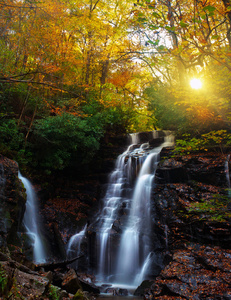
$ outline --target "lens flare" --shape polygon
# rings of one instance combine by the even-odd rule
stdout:
[[[198,79],[195,78],[191,80],[190,83],[190,84],[193,89],[200,89],[202,86],[202,82]]]

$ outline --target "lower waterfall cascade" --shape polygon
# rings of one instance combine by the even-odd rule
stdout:
[[[152,228],[151,203],[151,193],[155,178],[155,174],[160,158],[160,153],[163,147],[173,146],[174,142],[174,137],[171,132],[158,131],[149,132],[147,141],[142,140],[139,134],[130,134],[131,142],[126,151],[119,155],[116,161],[114,170],[110,174],[105,195],[102,201],[102,207],[94,222],[70,239],[67,250],[67,254],[69,254],[74,241],[76,245],[85,233],[94,232],[94,236],[89,243],[95,250],[88,254],[88,260],[90,263],[92,272],[96,277],[97,282],[100,284],[107,283],[122,287],[123,285],[135,287],[142,283],[146,278],[147,272],[151,263],[155,256],[152,250],[151,233]],[[77,255],[80,251],[76,250]]]
[[[38,217],[37,198],[32,186],[32,185],[28,179],[22,176],[20,172],[19,172],[18,176],[21,181],[22,181],[24,186],[26,190],[27,198],[26,204],[26,208],[23,219],[24,227],[25,225],[27,235],[30,237],[33,242],[33,261],[36,263],[41,263],[46,261],[47,257],[46,251],[44,247],[39,228],[38,221]]]

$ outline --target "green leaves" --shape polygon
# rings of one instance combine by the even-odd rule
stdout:
[[[189,210],[190,213],[197,214],[201,217],[205,217],[211,221],[224,222],[230,219],[231,218],[231,214],[227,206],[230,204],[230,200],[231,201],[229,197],[225,195],[215,194],[209,199],[201,199],[200,202],[192,203],[191,204]]]
[[[37,120],[34,125],[33,133],[36,139],[36,143],[33,147],[36,154],[39,165],[51,169],[62,169],[70,163],[72,157],[79,156],[84,163],[89,162],[95,153],[99,148],[99,141],[103,134],[102,123],[98,123],[97,117],[91,117],[84,119],[67,113],[63,113],[60,115],[49,117],[42,120]]]
[[[155,46],[158,46],[159,42],[158,38],[157,40],[153,42],[154,41],[148,40],[147,43],[148,43]]]
[[[189,26],[188,24],[183,21],[180,21],[179,25],[183,28],[185,28]]]
[[[182,139],[177,139],[176,142],[176,146],[174,150],[175,153],[180,154],[189,154],[193,152],[200,151],[208,151],[208,149],[212,150],[214,147],[214,150],[217,146],[221,152],[223,152],[225,148],[231,145],[231,135],[229,132],[228,134],[226,130],[219,130],[215,131],[211,131],[207,133],[203,134],[199,137],[197,138],[193,137],[188,133],[189,134],[184,134],[182,135]]]
[[[3,144],[7,145],[9,152],[13,150],[19,150],[21,146],[22,147],[24,140],[24,136],[20,131],[17,125],[16,120],[12,119],[5,119],[0,126],[0,149]]]
[[[209,5],[203,8],[204,11],[209,13],[210,17],[211,16],[215,13],[213,12],[217,9],[213,6]]]

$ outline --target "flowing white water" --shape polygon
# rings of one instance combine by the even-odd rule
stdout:
[[[103,280],[106,275],[110,275],[112,271],[113,258],[111,255],[112,251],[110,245],[110,232],[112,228],[113,224],[117,217],[117,213],[121,203],[122,198],[123,186],[126,182],[127,177],[129,177],[129,169],[126,167],[125,160],[126,157],[133,147],[131,144],[126,151],[118,157],[114,171],[110,175],[108,188],[103,202],[103,208],[102,212],[99,217],[100,227],[100,231],[97,237],[97,242],[100,250],[98,256],[99,267],[98,268],[98,279]]]
[[[87,227],[87,223],[84,228],[78,233],[72,236],[69,241],[67,245],[67,257],[70,259],[74,257],[79,255],[81,251],[81,247],[80,249],[81,243],[85,235]]]
[[[27,198],[26,205],[26,209],[24,215],[23,222],[27,231],[28,236],[30,236],[34,242],[33,247],[33,258],[34,262],[38,263],[45,262],[47,257],[47,255],[42,242],[41,235],[39,231],[38,224],[38,215],[37,198],[32,186],[29,180],[21,175],[20,171],[18,175],[19,178],[23,183],[26,190]]]
[[[150,213],[151,209],[150,201],[151,199],[151,192],[156,170],[159,160],[159,155],[162,148],[173,144],[174,137],[167,137],[167,141],[158,147],[148,151],[149,143],[145,143],[139,146],[134,144],[139,143],[137,133],[131,137],[132,143],[124,153],[118,157],[115,168],[110,177],[108,188],[104,201],[102,212],[100,215],[100,223],[99,232],[97,236],[97,242],[99,251],[98,256],[98,279],[101,281],[112,281],[120,286],[121,284],[134,285],[139,285],[145,277],[152,256],[150,247],[151,217]],[[110,240],[114,238],[113,226],[118,217],[118,211],[122,204],[125,204],[128,209],[127,220],[122,226],[123,231],[120,242],[117,249],[111,249],[115,244]],[[133,184],[134,180],[134,176],[136,176],[134,191],[132,195],[123,194],[123,185],[129,186]],[[158,137],[154,131],[154,138]]]
[[[230,190],[230,173],[229,169],[230,155],[228,155],[225,162],[225,171],[227,182],[228,187]]]
[[[97,264],[96,277],[98,284],[107,283],[112,287],[124,287],[128,289],[134,289],[145,279],[147,274],[150,270],[150,266],[156,259],[155,253],[153,253],[151,243],[151,228],[152,224],[151,215],[151,195],[152,187],[154,182],[156,169],[159,161],[160,152],[164,146],[172,146],[174,142],[174,137],[168,132],[165,137],[165,141],[161,146],[154,148],[150,146],[149,141],[141,144],[139,140],[140,134],[131,134],[131,144],[124,153],[118,157],[113,171],[110,175],[105,197],[102,201],[102,209],[98,217],[90,227],[89,232],[94,233],[89,241],[89,245],[94,246],[94,250],[89,258],[93,267]],[[85,236],[86,226],[82,231],[73,236],[70,240],[67,247],[67,257],[79,255],[82,240]],[[158,132],[154,131],[152,137],[150,133],[142,135],[142,139],[150,140],[154,139],[153,143],[159,143],[163,134],[160,137]]]
[[[118,256],[117,269],[117,278],[118,282],[134,283],[136,285],[141,282],[137,282],[137,278],[141,280],[145,274],[143,272],[147,269],[143,267],[150,252],[149,243],[150,245],[149,237],[151,226],[150,204],[152,183],[154,179],[154,175],[159,159],[159,151],[148,155],[143,164],[138,176],[132,199],[132,203],[128,220],[127,227],[122,235],[120,248]]]

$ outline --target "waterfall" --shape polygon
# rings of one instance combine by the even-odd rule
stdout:
[[[150,202],[152,185],[154,178],[152,168],[156,169],[158,161],[159,152],[149,154],[145,160],[139,173],[131,202],[130,214],[129,214],[126,228],[122,236],[117,262],[117,271],[116,273],[117,281],[130,284],[128,283],[134,282],[136,285],[135,279],[138,273],[142,272],[144,263],[150,252],[149,243],[150,245],[149,236],[151,228]],[[140,247],[140,240],[142,240],[143,247]],[[141,233],[145,231],[145,234]]]
[[[230,188],[230,176],[229,167],[230,155],[228,155],[225,162],[225,171],[226,177],[228,188],[229,190]]]
[[[82,241],[85,236],[86,230],[87,228],[87,224],[86,224],[83,229],[79,232],[72,236],[68,242],[67,247],[67,258],[70,259],[71,259],[75,257],[80,255],[81,251],[81,243]],[[79,262],[75,263],[75,268],[77,268],[78,264],[78,263]]]
[[[130,135],[130,139],[131,143],[126,150],[117,158],[114,169],[109,176],[106,192],[102,202],[102,206],[98,215],[89,226],[86,235],[86,227],[70,239],[67,246],[67,257],[79,255],[83,238],[87,236],[89,254],[87,258],[89,270],[95,273],[98,284],[103,283],[121,287],[125,285],[130,289],[139,285],[147,276],[151,269],[152,264],[159,258],[154,252],[151,238],[153,222],[152,217],[151,193],[155,178],[156,171],[160,158],[160,153],[163,147],[173,146],[174,142],[174,137],[171,132],[156,131],[147,133]]]
[[[29,180],[22,176],[20,172],[19,172],[18,176],[19,178],[23,183],[26,190],[27,197],[25,215],[24,213],[23,222],[27,231],[28,236],[29,236],[34,240],[33,249],[33,258],[34,262],[39,263],[46,261],[47,256],[44,247],[39,230],[38,223],[38,217],[37,198],[32,186]]]
[[[73,254],[76,256],[76,254],[79,255],[80,253],[80,248],[81,242],[85,235],[87,227],[87,223],[79,233],[77,233],[71,237],[67,245],[67,255],[70,259]]]
[[[227,183],[228,189],[227,194],[228,192],[228,196],[230,199],[231,195],[231,191],[230,186],[231,186],[230,181],[230,174],[229,165],[230,159],[230,155],[228,155],[225,162],[225,171]]]
[[[111,255],[113,252],[110,246],[110,232],[112,228],[113,224],[117,217],[118,210],[120,206],[122,198],[123,188],[126,182],[126,177],[129,177],[128,171],[125,163],[125,159],[133,147],[132,143],[125,152],[120,155],[117,159],[114,171],[110,175],[108,188],[105,197],[103,201],[103,208],[98,220],[99,224],[100,231],[97,237],[97,243],[100,249],[98,259],[99,263],[98,272],[98,277],[103,280],[105,274],[110,275],[111,273],[111,266],[113,263],[113,258]],[[127,164],[129,165],[129,161]]]
[[[110,176],[107,190],[103,202],[103,208],[97,220],[96,243],[96,249],[98,260],[97,275],[97,279],[102,282],[113,282],[117,284],[138,285],[144,280],[150,261],[153,259],[150,236],[151,230],[151,191],[155,177],[155,173],[159,160],[161,149],[165,146],[172,146],[174,138],[170,135],[165,137],[161,145],[155,148],[151,147],[148,142],[140,144],[139,135],[136,134],[130,137],[132,143],[126,151],[119,156],[116,162],[115,168]],[[159,138],[158,132],[153,132],[153,139]],[[120,234],[115,230],[119,226]],[[121,216],[121,209],[123,212]],[[120,236],[118,241],[118,235]]]

